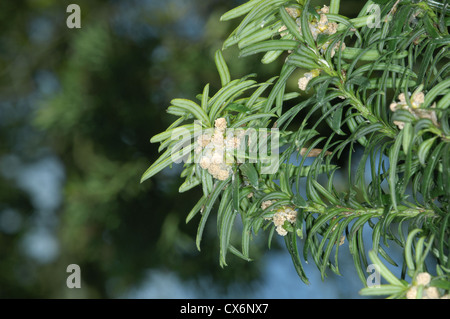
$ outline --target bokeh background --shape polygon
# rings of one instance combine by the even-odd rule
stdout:
[[[309,287],[300,281],[281,240],[268,250],[265,238],[255,239],[251,253],[255,261],[247,262],[230,256],[229,266],[220,269],[216,225],[210,218],[200,253],[194,245],[198,219],[185,224],[185,216],[200,197],[200,189],[178,194],[180,167],[174,166],[140,185],[140,176],[158,156],[157,146],[149,143],[150,137],[164,130],[175,119],[165,112],[172,98],[181,97],[193,100],[207,82],[216,89],[221,85],[212,59],[238,21],[220,22],[218,17],[244,0],[118,0],[100,1],[20,0],[0,2],[0,298],[359,298],[358,291],[362,287],[348,253],[343,248],[341,258],[343,276],[330,275],[323,283],[315,265],[305,265],[311,283]],[[235,47],[224,51],[233,78],[256,72],[261,80],[278,74],[281,61],[263,67],[258,60],[261,56],[238,59]],[[69,290],[66,285],[68,264],[78,264],[81,269],[82,288]],[[69,29],[66,25],[67,7],[72,2],[81,7],[81,29]],[[364,1],[341,1],[342,13],[352,17],[359,11]],[[327,1],[315,1],[319,5]]]

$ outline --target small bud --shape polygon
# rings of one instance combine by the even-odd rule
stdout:
[[[218,174],[220,170],[220,169],[219,165],[215,164],[211,164],[208,168],[208,172],[212,175],[214,176],[218,175]]]
[[[394,124],[397,125],[400,130],[402,130],[404,127],[405,123],[401,121],[393,121]]]
[[[406,104],[406,100],[405,95],[406,94],[403,93],[399,94],[398,98],[401,104]]]
[[[286,219],[282,214],[277,213],[273,216],[272,220],[275,226],[279,226],[283,225]]]
[[[299,79],[298,84],[299,88],[303,91],[305,90],[307,85],[311,79],[320,75],[320,70],[316,69],[314,69],[309,72],[305,73],[303,77]]]
[[[297,212],[291,208],[287,208],[284,213],[285,213],[286,217],[287,220],[291,223],[295,223],[297,218]]]
[[[269,200],[267,201],[262,202],[261,207],[264,211],[266,209],[273,204],[273,202]]]
[[[423,299],[439,299],[440,297],[440,295],[438,289],[435,287],[429,287],[425,289],[424,290],[423,295]]]
[[[281,37],[283,37],[289,34],[287,33],[289,32],[282,32],[287,30],[287,27],[284,25],[280,27],[278,31],[279,32]]]
[[[329,12],[329,7],[325,5],[324,5],[322,9],[319,11],[324,14],[328,14]]]
[[[223,163],[223,158],[224,160],[223,153],[224,152],[217,151],[215,153],[214,151],[212,158],[211,157],[211,162],[214,164],[219,164]]]
[[[204,135],[199,136],[197,140],[198,145],[202,147],[203,147],[207,146],[210,142],[211,140],[211,136],[206,134],[202,134]]]
[[[300,90],[305,91],[308,83],[309,83],[309,79],[305,78],[307,77],[303,77],[299,79],[298,84]]]
[[[320,70],[318,69],[314,69],[312,70],[311,70],[310,74],[311,74],[313,78],[314,78],[320,75]]]
[[[216,175],[217,179],[222,180],[222,181],[227,179],[229,176],[229,172],[226,170],[219,170],[218,174]]]
[[[416,286],[412,286],[407,292],[406,294],[406,298],[409,299],[416,299],[417,297],[417,288]]]
[[[334,22],[330,23],[328,23],[328,26],[326,32],[327,34],[331,35],[336,33],[338,29],[338,24]]]
[[[210,159],[208,157],[204,156],[203,156],[200,161],[200,163],[199,163],[201,168],[204,169],[208,169],[211,163]]]
[[[278,209],[271,219],[274,224],[277,228],[276,229],[277,233],[282,236],[285,236],[287,233],[283,226],[285,222],[286,221],[287,221],[292,224],[296,223],[297,216],[297,212],[293,209],[289,207],[283,207]]]
[[[299,17],[301,15],[301,11],[300,10],[296,8],[286,7],[285,9],[288,14],[293,18],[295,19]]]
[[[426,272],[422,272],[422,273],[417,274],[416,278],[415,278],[417,285],[423,285],[425,286],[429,284],[431,279],[431,278],[430,274]]]
[[[340,41],[332,48],[331,53],[331,57],[335,57],[334,56],[336,52],[336,50],[340,50],[341,51],[345,50],[346,46],[344,42],[341,43]]]
[[[226,129],[227,125],[226,119],[224,118],[219,118],[215,120],[215,127],[220,130],[223,131]]]
[[[420,106],[420,105],[424,103],[424,93],[422,92],[418,92],[412,96],[411,103],[413,108],[419,108]]]
[[[281,236],[283,236],[287,235],[287,231],[282,227],[282,225],[278,226],[276,228],[277,233]]]
[[[211,143],[217,148],[223,148],[224,140],[223,134],[220,131],[216,130],[211,140]]]
[[[397,110],[397,106],[398,104],[394,102],[390,104],[390,109],[393,113],[394,112]]]

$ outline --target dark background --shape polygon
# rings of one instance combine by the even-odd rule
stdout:
[[[349,256],[344,277],[329,276],[323,284],[315,267],[307,266],[312,284],[306,287],[297,276],[287,253],[276,244],[269,252],[264,239],[256,239],[251,252],[255,261],[249,263],[232,257],[227,268],[220,268],[217,235],[213,218],[209,221],[200,253],[194,245],[198,219],[186,225],[184,218],[201,195],[198,189],[179,195],[179,167],[165,170],[143,184],[139,183],[141,175],[158,156],[157,146],[149,143],[150,137],[164,130],[175,118],[165,113],[171,99],[178,97],[194,99],[206,83],[211,83],[212,93],[221,84],[212,58],[238,21],[220,22],[219,16],[244,1],[233,0],[135,0],[86,1],[20,0],[0,2],[0,298],[312,298],[336,298],[357,297],[357,290],[361,288]],[[256,56],[237,60],[237,49],[231,48],[224,51],[233,79],[257,71],[259,79],[265,80],[279,72],[281,60],[263,67]],[[71,263],[81,267],[82,289],[70,289],[66,287],[67,267]],[[67,7],[72,2],[81,7],[81,30],[66,27]],[[361,1],[341,1],[342,14],[354,15],[362,5]]]

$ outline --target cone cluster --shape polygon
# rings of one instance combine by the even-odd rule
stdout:
[[[200,155],[199,164],[201,168],[206,170],[215,178],[222,181],[227,179],[232,171],[232,165],[235,161],[231,152],[239,148],[241,139],[232,132],[225,134],[227,126],[226,118],[219,118],[215,120],[214,134],[206,133],[198,137],[195,152]]]
[[[290,207],[286,206],[282,206],[276,210],[272,217],[268,218],[267,219],[272,221],[276,227],[277,232],[280,236],[284,236],[288,233],[284,226],[285,222],[287,221],[292,224],[296,223],[297,215],[297,211],[296,211]],[[273,204],[273,201],[264,201],[261,205],[262,210],[266,209]]]
[[[434,103],[430,109],[422,108],[421,107],[425,100],[425,96],[423,92],[417,91],[412,94],[408,93],[408,97],[409,101],[407,101],[407,98],[404,93],[399,94],[398,98],[398,102],[393,101],[390,105],[390,109],[394,112],[398,110],[406,110],[410,112],[417,119],[430,119],[435,126],[439,126],[435,111],[433,109],[436,107]],[[405,124],[404,122],[400,121],[394,121],[394,124],[398,126],[399,129],[403,129]]]

